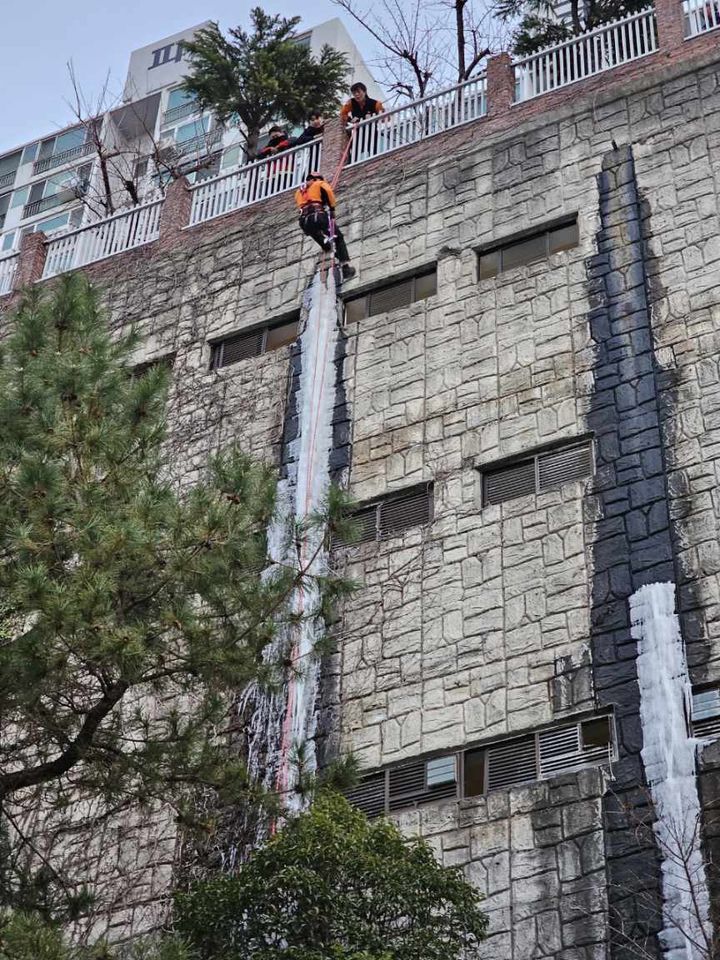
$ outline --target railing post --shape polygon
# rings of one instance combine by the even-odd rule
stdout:
[[[488,116],[496,116],[505,113],[509,110],[514,101],[515,89],[515,74],[510,53],[504,52],[489,58],[487,65],[487,86]]]
[[[167,187],[160,215],[158,244],[162,247],[173,246],[181,235],[181,230],[189,224],[192,197],[186,176],[171,182]]]
[[[20,243],[18,264],[14,279],[12,290],[16,292],[42,278],[46,255],[46,235],[40,231],[23,236]]]
[[[655,0],[656,19],[658,32],[658,47],[660,52],[670,56],[684,47],[684,22],[682,0]]]
[[[347,145],[347,134],[339,118],[333,118],[326,121],[324,127],[322,143],[321,171],[327,180],[331,181]]]

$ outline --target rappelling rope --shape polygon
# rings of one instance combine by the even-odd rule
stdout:
[[[325,390],[325,371],[327,366],[330,336],[327,327],[321,344],[321,324],[317,323],[314,355],[314,366],[309,401],[314,406],[321,408]],[[290,678],[281,745],[281,760],[277,781],[280,792],[285,793],[288,788],[288,758],[291,747],[290,738],[296,697],[295,684]],[[313,419],[313,427],[310,438],[305,481],[305,496],[304,511],[305,515],[310,510],[314,475],[314,461],[318,424],[316,415]],[[318,320],[323,316],[323,299],[327,294],[327,269],[328,253],[322,253],[319,272],[319,282],[312,285],[313,299],[309,313],[316,307]],[[351,129],[344,149],[330,182],[334,192],[347,160],[355,130]],[[298,561],[302,570],[308,561],[307,550],[307,536],[303,533],[299,545]],[[301,617],[305,615],[304,589],[301,583],[297,589],[298,606]],[[335,255],[334,232],[334,218],[330,217],[332,249],[329,263],[334,267]],[[296,641],[289,656],[293,667],[298,659],[298,646]],[[319,393],[316,405],[316,392]]]

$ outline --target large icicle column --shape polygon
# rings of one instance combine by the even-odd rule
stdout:
[[[641,754],[657,817],[654,828],[662,860],[663,928],[659,935],[664,954],[670,960],[705,960],[710,957],[709,895],[700,846],[701,811],[696,780],[696,741],[688,735],[691,688],[683,642],[675,609],[675,592],[673,583],[653,583],[639,589],[630,597],[631,633],[638,644],[637,667],[643,742]]]
[[[297,809],[302,801],[296,789],[300,761],[304,774],[316,770],[316,736],[320,665],[314,648],[326,628],[317,611],[319,599],[312,577],[326,573],[325,531],[317,526],[310,529],[303,527],[303,520],[324,508],[331,478],[337,475],[342,455],[338,458],[339,409],[345,408],[342,392],[342,346],[339,325],[339,304],[332,270],[326,277],[318,270],[305,294],[301,316],[301,334],[293,352],[291,379],[283,438],[282,471],[278,487],[278,511],[268,535],[270,559],[275,563],[306,570],[310,577],[289,598],[289,611],[297,616],[265,653],[269,663],[286,662],[283,689],[272,692],[254,686],[245,691],[239,709],[248,725],[247,760],[251,774],[269,788],[279,790],[288,809]],[[296,529],[304,530],[300,537],[292,536]],[[266,573],[272,577],[273,566]]]

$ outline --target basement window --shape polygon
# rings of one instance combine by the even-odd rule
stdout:
[[[379,314],[391,311],[432,296],[437,292],[437,276],[436,267],[405,279],[386,283],[367,293],[356,297],[348,298],[345,302],[345,322],[352,323]]]
[[[692,691],[692,710],[691,719],[692,735],[699,739],[711,740],[720,737],[720,686]]]
[[[479,279],[486,279],[513,268],[547,258],[555,253],[576,247],[579,243],[579,232],[576,214],[571,220],[567,220],[528,235],[520,236],[479,252]]]
[[[299,312],[290,318],[266,326],[235,334],[211,343],[211,352],[210,369],[215,370],[281,347],[294,342],[298,336]]]
[[[430,523],[433,515],[433,488],[431,483],[424,483],[386,496],[370,504],[359,507],[350,515],[354,525],[355,537],[344,540],[336,537],[333,546],[346,546],[388,538],[398,535],[408,529]]]
[[[441,799],[480,796],[494,790],[504,789],[554,777],[611,762],[614,756],[614,742],[612,717],[604,715],[549,728],[523,736],[424,760],[419,759],[368,775],[347,795],[350,802],[369,816],[375,816]]]
[[[497,467],[482,470],[483,506],[493,505],[531,494],[538,494],[559,488],[566,483],[590,476],[593,471],[592,443],[589,439],[581,442],[573,442],[523,458],[516,458]]]

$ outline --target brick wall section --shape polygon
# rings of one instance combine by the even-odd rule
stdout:
[[[487,81],[488,115],[494,117],[508,113],[513,103],[515,88],[515,79],[512,64],[512,58],[509,53],[503,53],[489,59],[487,67]]]
[[[18,291],[24,287],[37,281],[41,278],[45,261],[45,249],[46,237],[44,233],[38,231],[22,238],[20,247],[18,265],[14,281],[14,290]]]
[[[175,246],[182,235],[181,230],[189,224],[192,196],[187,178],[184,177],[171,181],[167,188],[160,216],[158,247],[161,249]]]

